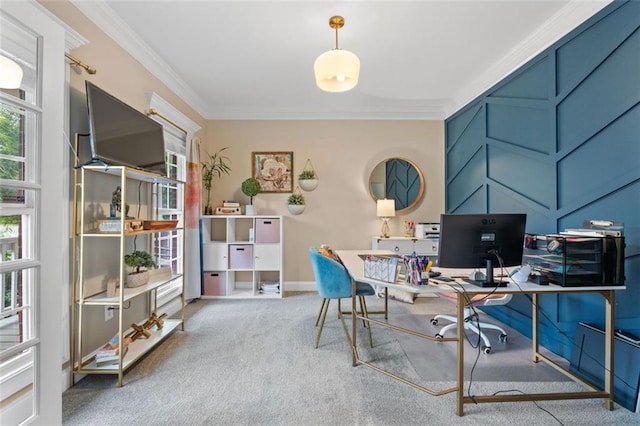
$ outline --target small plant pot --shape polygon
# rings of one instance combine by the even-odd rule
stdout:
[[[290,204],[288,204],[288,209],[290,213],[294,215],[298,215],[302,213],[305,209],[306,205]]]
[[[253,205],[249,204],[245,206],[245,215],[250,216],[255,215],[257,214],[257,210]]]
[[[126,287],[133,288],[141,286],[147,284],[149,280],[149,275],[148,271],[142,271],[140,272],[127,275]]]
[[[317,179],[302,179],[304,180],[299,180],[298,183],[301,189],[305,191],[313,191],[318,186],[319,180]]]

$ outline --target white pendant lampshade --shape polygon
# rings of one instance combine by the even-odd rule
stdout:
[[[320,55],[314,62],[314,72],[317,86],[324,91],[336,93],[348,91],[356,86],[358,82],[360,67],[360,59],[353,53],[346,50],[339,49],[338,44],[338,29],[344,27],[344,19],[339,16],[333,16],[329,22],[330,27],[335,29],[336,33],[336,48]]]
[[[21,67],[14,61],[0,54],[0,88],[11,89],[15,89],[20,88],[23,75],[23,71]]]

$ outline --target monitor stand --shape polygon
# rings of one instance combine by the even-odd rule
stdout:
[[[482,272],[478,271],[473,271],[468,279],[464,279],[464,281],[477,286],[485,288],[506,287],[507,285],[507,281],[495,281],[493,273],[493,264],[492,260],[488,259],[486,261],[486,272],[482,278]]]

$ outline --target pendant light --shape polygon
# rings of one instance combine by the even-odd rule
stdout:
[[[0,55],[0,88],[9,89],[16,89],[20,88],[22,80],[23,75],[23,71],[21,67],[13,60],[5,56]]]
[[[360,66],[359,58],[352,52],[338,48],[338,29],[344,27],[344,18],[340,16],[332,16],[329,21],[329,26],[335,30],[335,49],[326,52],[320,55],[314,62],[314,70],[317,86],[324,91],[336,93],[348,91],[356,86],[358,81]]]

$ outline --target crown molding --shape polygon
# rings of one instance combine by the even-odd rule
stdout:
[[[445,120],[445,110],[439,106],[426,106],[428,107],[402,108],[398,108],[391,111],[386,108],[371,108],[366,111],[312,110],[302,111],[299,109],[265,111],[248,108],[241,108],[231,111],[209,111],[205,118],[211,120]]]
[[[187,137],[191,137],[202,127],[193,121],[167,101],[155,92],[150,92],[145,94],[148,102],[149,108],[154,108],[161,114],[169,119],[182,128],[187,131]]]
[[[104,0],[68,0],[121,47],[131,55],[187,104],[203,117],[206,109],[204,101],[172,69],[167,63],[122,20]]]
[[[501,60],[484,72],[476,79],[466,86],[455,95],[452,102],[445,106],[445,117],[449,117],[461,108],[479,96],[487,90],[526,63],[608,5],[614,0],[572,0],[562,8],[524,41]]]

